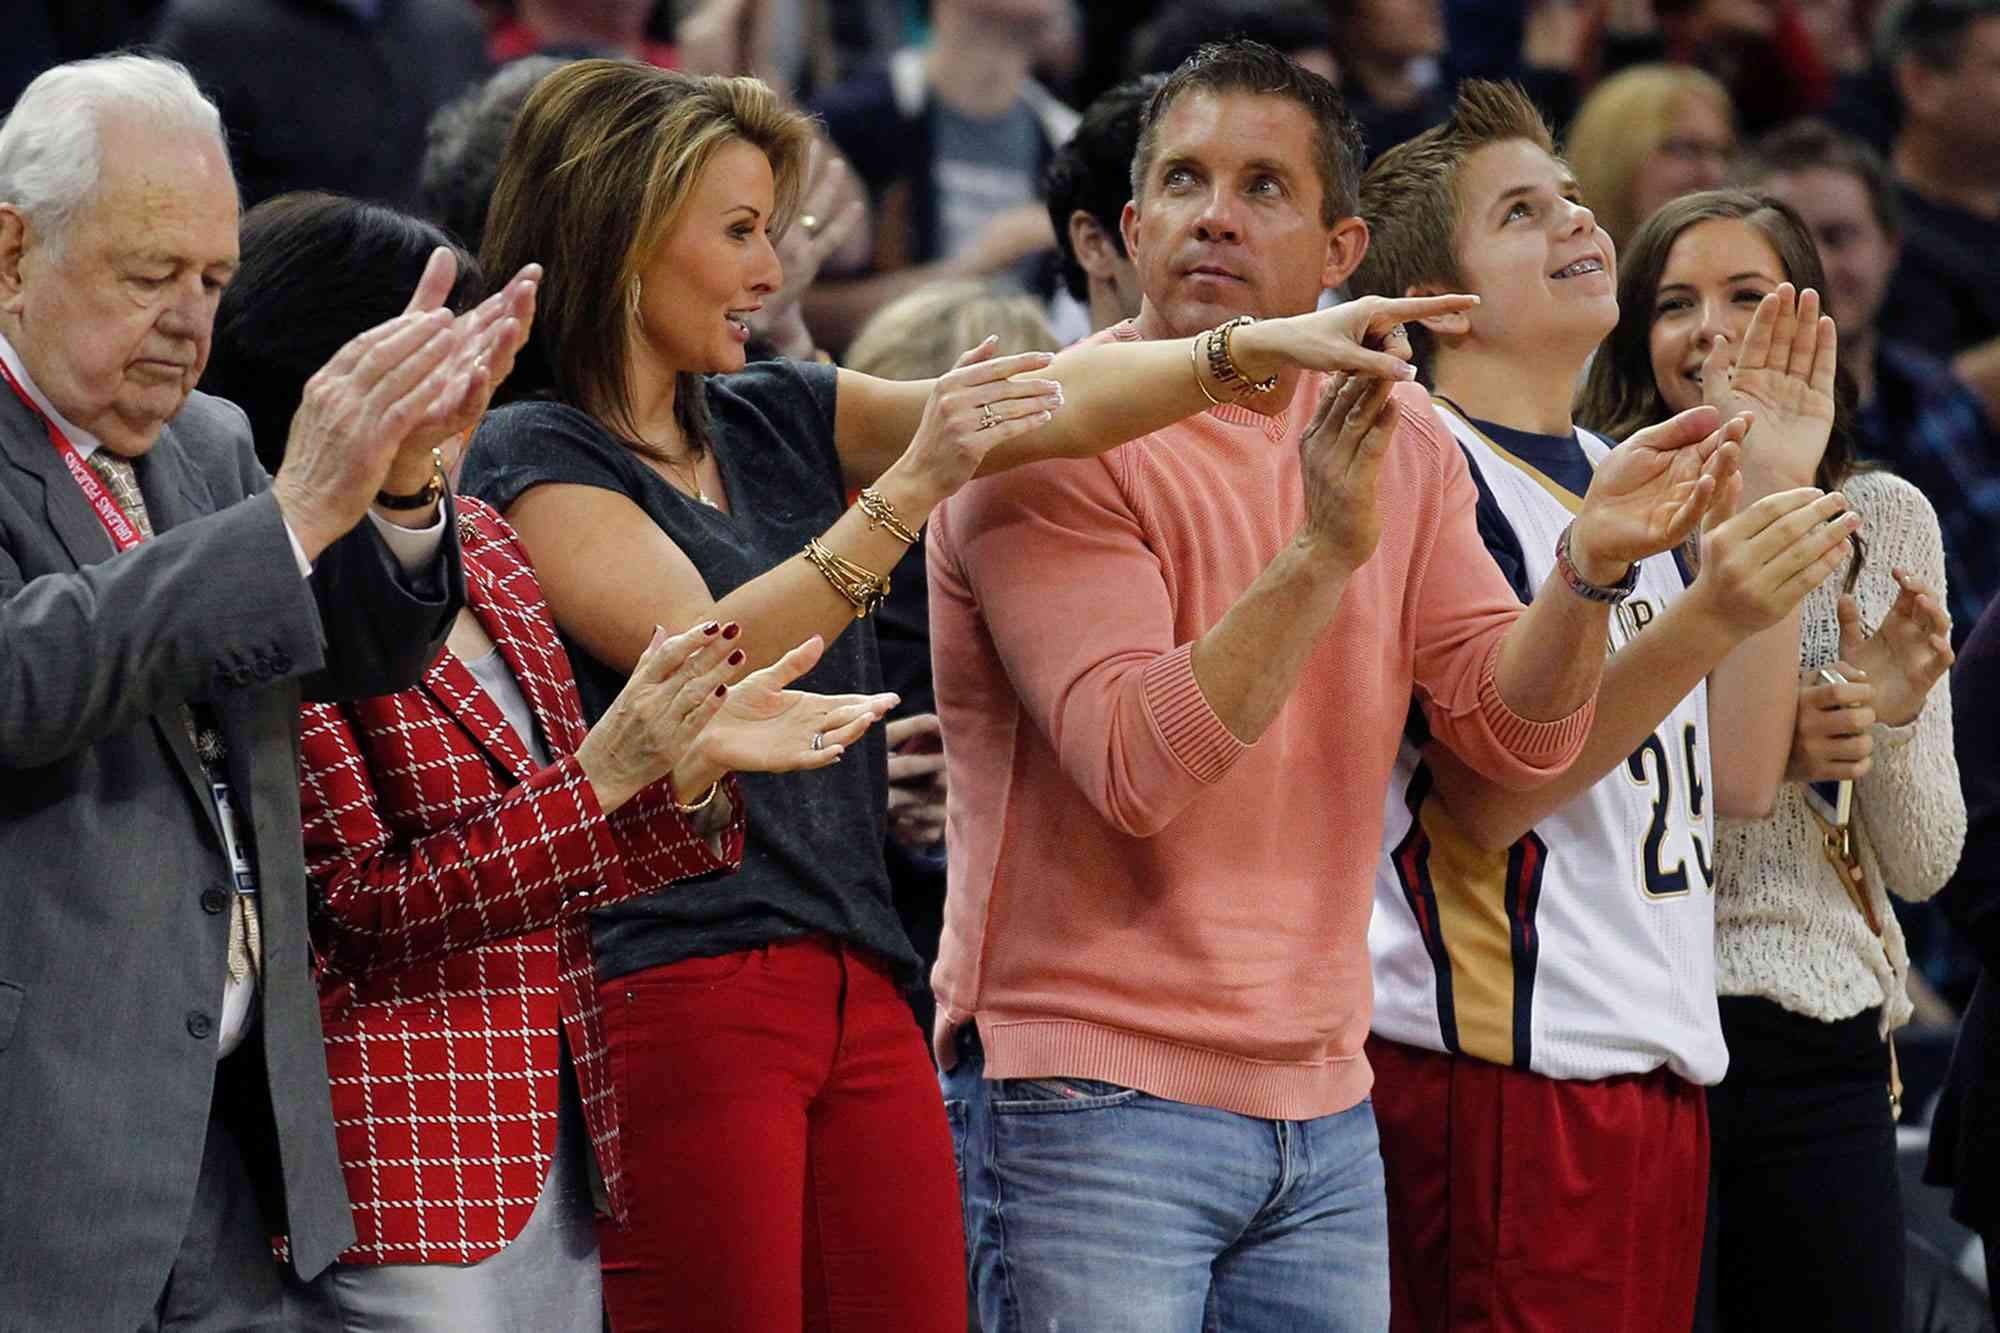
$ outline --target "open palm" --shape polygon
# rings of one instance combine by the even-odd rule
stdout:
[[[1678,545],[1694,532],[1724,482],[1733,475],[1738,463],[1738,446],[1749,423],[1740,417],[1722,421],[1711,407],[1695,407],[1637,433],[1613,450],[1598,466],[1576,520],[1576,543],[1602,562],[1628,565]]]
[[[824,641],[816,634],[768,667],[751,674],[729,689],[727,698],[696,743],[704,759],[719,769],[741,772],[782,772],[822,767],[835,761],[897,702],[896,694],[824,695],[787,688],[814,665],[824,651]]]
[[[1819,294],[1810,288],[1799,294],[1786,282],[1762,299],[1737,349],[1724,338],[1717,338],[1703,364],[1703,400],[1728,415],[1750,413],[1755,419],[1745,443],[1745,466],[1777,488],[1811,483],[1823,454],[1834,422],[1834,389],[1837,360],[1837,331],[1833,320],[1821,314]]]

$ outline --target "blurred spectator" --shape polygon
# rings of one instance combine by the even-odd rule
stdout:
[[[503,150],[521,106],[538,80],[565,62],[558,56],[538,55],[516,60],[439,110],[428,126],[418,185],[418,212],[443,228],[469,250],[477,251],[483,234],[486,213]]]
[[[2000,434],[1976,395],[1944,363],[1921,348],[1882,335],[1878,323],[1900,246],[1901,228],[1896,193],[1882,162],[1868,147],[1820,123],[1798,123],[1758,140],[1734,170],[1740,183],[1783,200],[1798,212],[1811,230],[1827,272],[1826,310],[1838,323],[1840,364],[1853,378],[1861,410],[1857,419],[1863,452],[1918,486],[1938,511],[1946,558],[1947,587],[1956,643],[1962,641],[2000,585]]]
[[[1598,66],[1603,29],[1597,6],[1572,0],[1445,0],[1444,11],[1448,45],[1447,78],[1453,82],[1470,77],[1517,81],[1553,125],[1562,126],[1572,121],[1582,94],[1582,75]]]
[[[291,190],[318,189],[407,206],[412,204],[426,126],[437,109],[487,71],[477,15],[464,0],[171,0],[155,38],[162,50],[185,64],[221,108],[245,206]]]
[[[1885,57],[1902,105],[1902,119],[1892,156],[1904,221],[1902,256],[1883,313],[1884,333],[1952,361],[1956,370],[1985,400],[1990,415],[2000,418],[2000,4],[1993,0],[1915,0],[1885,15]]]
[[[835,144],[853,165],[867,189],[875,219],[867,275],[857,280],[819,283],[806,297],[806,319],[823,345],[842,348],[866,318],[892,298],[936,278],[995,275],[1054,245],[1047,217],[1037,200],[1036,183],[1053,150],[1073,133],[1079,118],[1028,76],[1039,36],[1056,15],[1060,0],[934,0],[932,44],[898,51],[883,65],[829,92],[814,104]]]
[[[9,8],[5,41],[0,43],[0,116],[4,114],[33,77],[57,63],[89,57],[139,41],[153,29],[162,0],[26,0]]]
[[[1360,129],[1367,158],[1446,119],[1450,105],[1450,89],[1442,83],[1440,60],[1447,46],[1440,0],[1328,0],[1341,46],[1338,54],[1344,79],[1343,92],[1349,113]]]
[[[1166,80],[1163,74],[1150,74],[1124,83],[1100,96],[1085,111],[1077,131],[1051,160],[1043,175],[1042,186],[1062,263],[1061,274],[1069,296],[1087,307],[1092,333],[1137,315],[1142,293],[1122,235],[1122,213],[1131,194],[1130,173],[1145,103]]]
[[[1564,147],[1587,204],[1620,249],[1659,206],[1675,197],[1720,185],[1735,141],[1734,114],[1729,94],[1719,81],[1700,70],[1678,65],[1645,65],[1626,70],[1600,83],[1583,103]]]
[[[1338,84],[1340,80],[1331,14],[1324,0],[1171,0],[1134,33],[1128,46],[1126,69],[1132,75],[1169,73],[1204,44],[1236,37],[1258,41],[1284,53],[1306,68]]]
[[[680,63],[673,45],[653,39],[649,25],[657,0],[513,0],[512,11],[495,24],[488,40],[488,50],[495,65],[540,52],[576,58],[586,56],[620,56],[640,60],[665,68],[675,68]]]
[[[1787,0],[1612,0],[1609,30],[1617,39],[1606,54],[1610,69],[1644,60],[1693,64],[1715,75],[1729,90],[1742,124],[1759,131],[1822,108],[1832,92],[1832,74],[1815,41],[1813,32]]]
[[[1968,826],[1964,852],[1953,877],[1936,901],[1982,962],[1981,974],[1958,1035],[1948,1078],[1935,1112],[1924,1179],[1928,1184],[1952,1187],[1951,1215],[1982,1236],[1991,1301],[2000,1316],[2000,1051],[2000,1015],[1995,1015],[1996,986],[2000,986],[2000,757],[1991,740],[2000,729],[2000,603],[1991,604],[1966,643],[1952,674],[1956,753],[1967,807]]]
[[[922,531],[891,572],[890,589],[875,616],[884,687],[902,698],[889,723],[889,832],[885,856],[897,910],[928,975],[938,955],[946,883],[943,832],[945,781],[941,738],[932,683],[925,540]],[[928,380],[949,371],[962,351],[992,334],[999,338],[995,355],[1058,350],[1061,345],[1035,302],[1022,294],[972,280],[936,282],[900,297],[871,318],[854,340],[845,363],[849,369],[889,380]],[[936,1002],[927,986],[911,996],[922,1030],[931,1031]]]

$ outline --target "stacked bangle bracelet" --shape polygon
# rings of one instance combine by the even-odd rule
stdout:
[[[918,535],[900,517],[891,503],[874,487],[865,487],[858,493],[858,506],[868,518],[870,529],[883,528],[906,545],[915,544]]]
[[[1190,350],[1197,384],[1214,406],[1222,403],[1208,387],[1201,373],[1201,352],[1205,351],[1209,376],[1239,398],[1276,389],[1278,381],[1276,374],[1254,381],[1248,379],[1234,361],[1231,350],[1232,337],[1236,329],[1256,322],[1253,316],[1241,315],[1196,336]]]
[[[805,557],[838,592],[852,605],[856,619],[864,618],[879,606],[890,590],[890,578],[886,575],[879,575],[835,553],[815,538],[809,540],[804,552]]]

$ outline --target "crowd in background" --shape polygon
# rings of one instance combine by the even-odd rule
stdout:
[[[1337,83],[1368,162],[1449,120],[1464,80],[1512,80],[1555,128],[1578,188],[1623,258],[1664,206],[1693,193],[1735,185],[1790,205],[1817,246],[1819,300],[1838,325],[1841,426],[1856,457],[1913,483],[1937,514],[1953,646],[1960,648],[2000,589],[2000,5],[1984,0],[719,0],[29,0],[0,55],[0,109],[46,67],[115,49],[148,48],[182,62],[216,104],[264,264],[305,243],[310,192],[380,202],[425,222],[397,243],[414,256],[434,239],[495,279],[557,258],[561,232],[536,232],[534,185],[501,170],[522,107],[552,70],[598,55],[702,74],[752,74],[775,92],[767,154],[792,164],[791,226],[775,239],[782,280],[746,315],[746,378],[688,408],[693,371],[662,363],[658,408],[693,445],[717,421],[812,443],[754,479],[696,448],[684,493],[707,503],[704,485],[784,512],[788,466],[809,486],[826,454],[849,492],[899,477],[900,453],[801,403],[832,401],[833,370],[894,382],[943,377],[990,334],[999,358],[1054,352],[1137,316],[1142,292],[1123,228],[1141,112],[1166,76],[1206,43],[1247,36]],[[883,748],[889,840],[839,872],[888,877],[898,920],[841,924],[896,965],[873,980],[905,981],[936,961],[945,924],[944,763],[933,681],[925,538],[914,539],[873,604],[875,655],[838,633],[847,608],[743,611],[752,666],[776,668],[796,642],[820,633],[834,673],[813,678],[856,710],[893,692],[899,701],[856,751]],[[745,557],[629,459],[561,473],[533,455],[527,424],[598,449],[584,414],[546,403],[483,430],[464,483],[522,530],[463,529],[495,565],[533,553],[581,687],[581,709],[558,751],[516,755],[522,776],[576,748],[644,663],[653,624],[685,629],[654,601],[622,618],[578,589],[601,551],[557,558],[558,534],[602,521],[583,499],[567,510],[521,497],[623,490],[695,560],[687,579],[735,586],[707,561],[782,560],[814,525],[787,511],[763,549]],[[1981,1024],[1996,953],[1984,934],[1997,845],[1975,816],[1958,875],[1933,904],[1893,903],[1907,942],[1915,1028],[1901,1050],[1914,1127],[1925,1124],[1968,1003]],[[674,790],[719,800],[629,893],[740,860],[761,810],[797,800],[836,831],[868,828],[860,798],[771,742]],[[224,304],[208,389],[246,407],[265,467],[279,469],[299,384],[346,339],[283,349],[283,324]],[[602,981],[677,962],[647,944],[648,910],[606,895],[589,938],[547,922],[548,985],[574,986],[594,944]],[[581,1115],[563,1120],[563,1154],[586,1153],[605,1060],[647,1060],[691,1078],[667,1053],[642,1050],[632,1010],[577,1046]],[[635,1326],[652,1326],[633,1271],[677,1236],[644,1232],[604,1259]],[[305,763],[325,780],[374,744],[340,732],[331,709],[307,730]],[[589,301],[626,302],[614,287],[569,296],[546,284],[537,326],[586,337]],[[1973,1178],[1996,1162],[1953,1139],[1959,1217],[2000,1221]],[[1989,736],[1960,699],[1958,746],[1969,798],[1992,767]],[[1945,1202],[1905,1195],[1912,1228],[1949,1247]],[[656,1023],[728,1024],[726,1019],[640,992]],[[521,374],[562,399],[576,368],[525,363]],[[685,926],[728,936],[691,890]],[[883,416],[914,427],[921,401],[881,398]],[[810,860],[813,840],[784,834],[770,854]],[[926,1034],[936,1014],[929,986],[908,989]],[[593,1164],[562,1187],[604,1193]],[[768,684],[775,696],[812,663],[800,660]],[[772,887],[772,912],[813,913]],[[314,787],[307,785],[307,853],[313,863]],[[809,132],[781,119],[793,107],[811,114]],[[377,319],[401,308],[385,286]]]

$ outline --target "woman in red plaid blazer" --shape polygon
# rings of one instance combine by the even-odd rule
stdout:
[[[730,687],[743,664],[734,625],[707,624],[671,639],[658,633],[630,689],[586,732],[574,677],[532,569],[511,526],[477,499],[455,500],[467,595],[444,652],[414,689],[344,705],[307,707],[302,732],[302,806],[333,1110],[358,1240],[300,1299],[322,1320],[352,1329],[451,1327],[598,1332],[602,1318],[592,1203],[619,1218],[626,1208],[618,1122],[584,912],[691,877],[733,871],[742,853],[743,808],[729,769],[790,769],[830,763],[884,711],[893,697],[817,696],[783,689],[817,658],[816,643]],[[271,200],[243,221],[243,265],[219,315],[213,386],[243,400],[259,439],[281,436],[316,346],[373,320],[369,301],[400,301],[420,271],[427,285],[452,281],[433,251],[443,234],[393,211],[325,195]],[[292,320],[334,305],[340,320]]]

